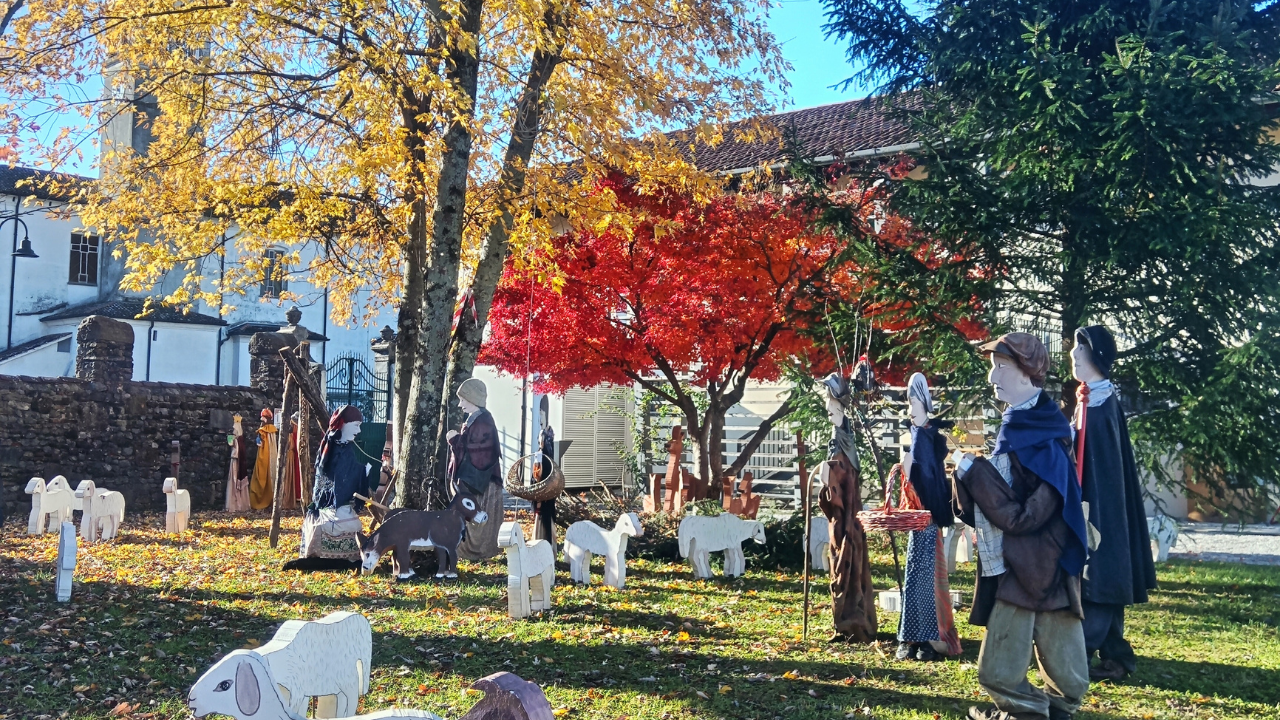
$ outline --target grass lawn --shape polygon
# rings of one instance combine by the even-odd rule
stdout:
[[[960,622],[964,656],[935,664],[892,660],[897,615],[882,613],[880,647],[825,644],[831,626],[823,575],[815,586],[810,643],[801,643],[801,575],[753,568],[740,580],[693,581],[686,565],[631,561],[625,591],[573,587],[561,570],[551,612],[529,621],[506,618],[505,560],[461,565],[459,581],[395,584],[384,565],[373,575],[284,573],[277,568],[295,553],[299,520],[288,521],[278,550],[266,547],[267,520],[202,513],[192,520],[193,530],[178,538],[162,536],[163,516],[130,516],[121,537],[111,543],[81,547],[72,603],[53,601],[57,535],[27,538],[24,523],[11,518],[0,535],[0,718],[188,717],[185,695],[197,676],[229,650],[265,643],[283,619],[317,618],[336,609],[360,610],[374,629],[372,690],[362,703],[364,713],[392,706],[422,708],[456,719],[479,698],[465,688],[482,676],[505,669],[542,685],[560,717],[586,720],[716,718],[960,718],[979,697],[975,664],[982,630]],[[1140,657],[1139,673],[1124,683],[1093,686],[1081,718],[1280,718],[1280,569],[1173,561],[1160,567],[1160,591],[1129,615],[1129,635]],[[887,541],[873,543],[877,588],[893,584]],[[953,589],[972,591],[972,565],[952,576]]]

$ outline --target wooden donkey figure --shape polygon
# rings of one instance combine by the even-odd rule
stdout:
[[[368,536],[360,535],[363,574],[371,573],[384,553],[393,549],[393,570],[398,580],[407,580],[415,575],[410,559],[410,549],[435,548],[438,563],[436,578],[456,578],[457,549],[462,540],[467,522],[479,524],[488,521],[487,512],[480,510],[474,495],[460,491],[444,511],[401,510],[387,515],[385,521]]]

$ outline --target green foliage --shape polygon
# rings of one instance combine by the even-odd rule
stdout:
[[[1103,323],[1115,333],[1122,349],[1112,376],[1149,412],[1132,421],[1149,461],[1180,447],[1186,462],[1205,476],[1237,489],[1280,484],[1280,463],[1255,450],[1280,445],[1280,428],[1253,398],[1274,397],[1280,386],[1274,373],[1254,372],[1280,304],[1280,193],[1257,183],[1280,164],[1280,148],[1275,141],[1276,88],[1280,86],[1280,6],[1270,3],[1141,0],[935,1],[914,16],[897,0],[826,0],[829,32],[849,42],[849,58],[863,69],[860,78],[881,81],[890,103],[921,141],[916,180],[891,178],[891,208],[963,261],[978,297],[1005,321],[1047,323],[1060,328],[1065,356],[1077,327]],[[978,366],[952,355],[946,361],[972,377]]]

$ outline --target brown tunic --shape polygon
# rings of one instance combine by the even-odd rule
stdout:
[[[1009,452],[1011,484],[1007,484],[993,465],[984,458],[976,458],[969,470],[956,480],[957,498],[961,507],[960,517],[967,524],[974,526],[973,507],[977,505],[992,525],[1003,531],[1003,555],[1007,572],[995,577],[978,577],[971,623],[983,626],[996,599],[1019,607],[1038,612],[1068,609],[1083,619],[1079,575],[1068,575],[1058,562],[1071,536],[1071,531],[1062,517],[1062,499],[1056,490],[1022,465],[1014,452]]]
[[[448,476],[454,490],[464,487],[476,496],[479,506],[489,517],[483,524],[466,523],[464,539],[458,549],[458,557],[470,560],[480,560],[496,556],[500,551],[497,540],[503,517],[503,487],[501,471],[501,449],[496,426],[492,414],[485,409],[480,409],[468,418],[459,434],[449,440],[450,454]]]
[[[836,453],[835,459],[827,461],[828,479],[819,496],[819,505],[830,524],[830,588],[833,605],[833,619],[836,632],[848,640],[856,642],[871,642],[876,639],[877,625],[874,593],[865,531],[856,514],[862,507],[859,485],[859,472],[842,453]]]

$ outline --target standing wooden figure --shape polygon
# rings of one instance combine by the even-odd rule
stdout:
[[[607,531],[590,521],[578,521],[568,528],[565,535],[565,555],[571,566],[571,578],[577,583],[590,584],[590,567],[592,555],[603,555],[605,559],[604,583],[617,589],[624,589],[626,573],[625,555],[628,536],[643,536],[643,527],[636,513],[623,513],[618,519],[613,530]]]
[[[865,530],[856,516],[862,506],[859,483],[860,467],[853,430],[845,412],[852,399],[848,378],[833,374],[823,382],[828,414],[834,430],[828,453],[828,460],[821,465],[820,472],[823,486],[819,498],[819,504],[829,523],[830,545],[830,588],[833,605],[833,620],[837,637],[857,642],[873,642],[876,638],[877,626],[875,602]]]
[[[683,441],[684,435],[682,427],[678,424],[672,427],[670,441],[665,445],[669,456],[665,479],[666,484],[663,508],[666,513],[672,514],[683,508],[682,468],[680,463],[684,445]]]
[[[188,490],[178,488],[178,481],[176,477],[165,478],[163,486],[163,491],[166,496],[167,509],[165,519],[166,525],[165,534],[178,534],[187,530],[190,511],[190,495]]]
[[[249,474],[246,461],[247,455],[247,444],[243,437],[242,416],[235,414],[232,434],[228,434],[228,443],[231,449],[231,454],[227,480],[225,511],[236,513],[246,512],[250,509],[249,486]]]

